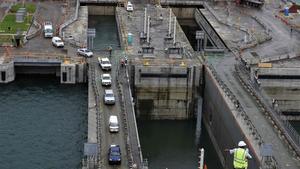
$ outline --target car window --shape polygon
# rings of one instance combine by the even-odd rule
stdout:
[[[114,95],[109,93],[110,94],[106,94],[106,97],[114,97]]]
[[[113,151],[111,153],[112,156],[119,156],[121,154],[119,152]]]
[[[102,61],[103,64],[110,64],[110,62],[108,61]]]
[[[111,78],[108,76],[103,76],[103,79],[108,80]]]

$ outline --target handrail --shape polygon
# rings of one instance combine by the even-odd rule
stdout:
[[[64,29],[68,26],[74,22],[78,19],[78,15],[80,4],[79,0],[76,0],[76,8],[74,17],[64,23],[60,26],[59,33],[60,37],[63,37],[64,39],[63,34],[63,29]]]
[[[264,141],[261,136],[258,132],[254,125],[245,111],[241,105],[236,97],[219,76],[217,73],[217,72],[214,67],[210,64],[206,63],[206,65],[209,69],[223,91],[226,95],[231,101],[235,106],[238,112],[238,114],[244,121],[248,128],[251,132],[250,132],[256,142],[256,143],[260,148],[264,143]],[[271,159],[271,163],[264,163],[263,167],[277,169],[281,169],[281,168],[276,160],[274,156],[272,156]]]

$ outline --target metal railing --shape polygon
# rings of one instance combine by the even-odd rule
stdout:
[[[235,65],[235,69],[238,75],[245,85],[246,88],[252,92],[254,97],[258,100],[260,105],[267,114],[267,116],[272,118],[272,124],[277,126],[278,127],[275,127],[279,129],[281,134],[279,135],[283,135],[288,142],[289,146],[292,150],[294,154],[298,156],[298,159],[300,156],[300,136],[296,130],[294,128],[289,122],[289,121],[283,118],[282,119],[283,115],[281,112],[278,107],[275,106],[275,103],[272,104],[271,100],[265,92],[265,91],[260,89],[259,85],[255,82],[253,83],[245,82],[245,80],[244,79],[240,77],[241,70],[245,73],[249,73],[244,67],[243,65],[239,64],[240,65]]]
[[[96,117],[97,119],[97,141],[99,146],[98,147],[98,153],[99,151],[98,160],[98,169],[100,169],[102,168],[102,164],[100,163],[101,159],[101,153],[100,153],[102,148],[101,133],[102,126],[101,123],[101,118],[100,107],[99,102],[100,104],[100,97],[99,90],[97,88],[95,72],[95,68],[93,64],[92,66],[90,63],[89,68],[90,66],[89,73],[89,80],[91,81],[91,85],[92,85],[93,91],[95,98]]]
[[[218,83],[221,88],[226,96],[229,98],[234,105],[237,111],[237,117],[239,117],[245,122],[243,123],[247,125],[248,132],[249,130],[249,134],[253,139],[260,149],[264,143],[264,141],[258,131],[241,105],[236,97],[219,76],[217,73],[217,72],[214,67],[210,64],[205,63],[211,72],[213,76]],[[275,158],[275,157],[271,156],[270,161],[263,164],[262,165],[263,168],[270,168],[277,169],[281,169],[281,168]]]

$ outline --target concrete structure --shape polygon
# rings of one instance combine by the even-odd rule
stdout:
[[[3,63],[0,62],[0,83],[8,83],[14,81],[15,77],[14,63],[12,62],[5,63],[1,62]]]
[[[129,57],[130,73],[133,85],[134,98],[138,112],[138,116],[147,116],[156,119],[186,119],[192,117],[194,113],[196,95],[193,91],[199,87],[201,72],[201,63],[198,59],[194,59],[193,50],[183,32],[177,22],[174,28],[174,13],[171,11],[172,23],[172,33],[171,37],[167,37],[168,31],[168,27],[169,9],[151,6],[147,6],[147,15],[152,19],[147,34],[151,37],[143,39],[140,35],[143,31],[144,26],[138,23],[143,23],[144,18],[144,8],[137,3],[133,13],[128,15],[124,8],[117,8],[116,12],[119,29],[121,27],[120,36]],[[132,44],[128,44],[127,35],[129,32],[133,34],[133,39]],[[162,14],[163,20],[159,20],[158,14]],[[175,28],[176,34],[174,38],[174,30]],[[149,43],[145,42],[149,40]]]
[[[43,53],[44,54],[39,53],[35,55],[31,54],[21,53],[23,54],[11,54],[14,56],[10,58],[1,57],[2,62],[0,63],[1,79],[0,83],[5,83],[13,81],[15,78],[15,74],[53,74],[61,78],[61,83],[69,83],[73,84],[78,83],[86,83],[86,63],[82,58],[78,58],[66,59],[65,56],[57,56],[49,54]],[[47,57],[44,56],[47,55]]]

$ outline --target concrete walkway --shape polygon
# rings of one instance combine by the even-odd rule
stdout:
[[[234,94],[239,101],[241,106],[242,106],[252,122],[255,126],[258,132],[262,137],[265,143],[270,143],[273,147],[273,154],[276,160],[282,168],[289,169],[298,169],[300,166],[300,162],[295,159],[289,151],[287,146],[280,137],[279,138],[276,130],[275,130],[270,122],[270,120],[266,119],[264,115],[259,108],[256,102],[248,92],[244,90],[244,89],[238,81],[233,74],[234,68],[235,58],[231,56],[227,56],[224,58],[219,60],[215,65],[217,72],[221,78],[226,84]],[[254,150],[258,152],[260,150]]]

